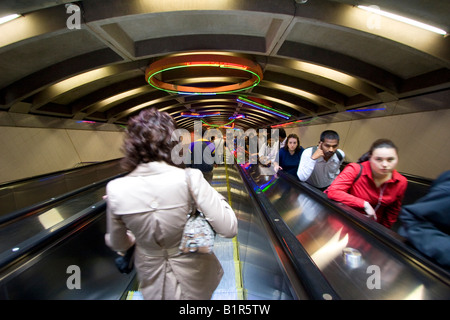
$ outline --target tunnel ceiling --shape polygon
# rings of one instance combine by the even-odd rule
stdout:
[[[0,26],[0,110],[16,114],[43,115],[67,119],[124,125],[128,118],[144,108],[154,107],[167,112],[175,118],[180,128],[193,129],[193,118],[182,117],[181,113],[221,112],[218,116],[203,118],[205,122],[218,125],[228,123],[230,117],[242,114],[247,118],[234,120],[238,128],[259,128],[301,120],[305,122],[354,110],[435,92],[448,91],[450,81],[450,37],[432,33],[361,10],[356,4],[373,5],[450,31],[450,2],[409,0],[385,1],[340,1],[310,0],[302,4],[293,0],[199,1],[177,0],[151,1],[135,0],[119,1],[88,0],[79,2],[34,0],[30,1],[1,1],[0,16],[17,12],[24,16]],[[156,89],[147,83],[144,75],[148,66],[162,59],[181,56],[189,60],[190,55],[199,53],[247,59],[261,66],[262,80],[255,86],[243,91],[211,95],[168,92]],[[175,68],[158,75],[166,83],[201,87],[230,85],[245,80],[246,74],[235,70],[199,70],[194,72],[185,68]],[[241,97],[289,115],[288,119],[240,102]]]

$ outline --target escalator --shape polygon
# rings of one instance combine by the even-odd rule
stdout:
[[[365,217],[358,212],[342,204],[330,201],[325,195],[314,188],[284,173],[272,176],[261,175],[258,165],[241,167],[242,173],[256,192],[260,202],[266,202],[265,206],[271,211],[278,213],[268,218],[280,220],[306,251],[328,283],[341,299],[450,299],[450,277],[449,273],[407,245],[404,240],[394,232]]]
[[[106,231],[106,205],[102,197],[105,193],[105,183],[96,189],[81,195],[77,198],[68,200],[50,209],[9,224],[0,229],[0,234],[3,240],[0,256],[0,299],[120,299],[129,286],[134,280],[134,274],[126,275],[119,274],[113,262],[117,255],[104,245],[104,235]]]
[[[104,234],[104,222],[98,214],[104,211],[105,204],[102,198],[105,193],[105,186],[108,181],[124,174],[118,159],[85,166],[3,184],[0,188],[2,199],[0,217],[0,269],[2,270],[0,278],[0,299],[66,299],[79,296],[76,289],[65,293],[57,292],[52,284],[61,282],[70,276],[67,272],[70,266],[83,266],[83,275],[102,272],[92,268],[93,264],[87,264],[84,258],[89,256],[82,255],[82,251],[93,250],[99,254],[92,260],[108,260],[116,258],[114,254],[89,235]],[[96,298],[95,279],[90,279],[84,285],[86,298]],[[107,268],[103,271],[112,275],[116,273],[115,269]],[[102,298],[118,297],[109,293]],[[74,259],[78,261],[67,264]],[[82,230],[92,230],[88,232]],[[82,232],[85,236],[80,236]]]
[[[65,201],[39,215],[34,215],[9,224],[5,227],[14,228],[18,234],[27,234],[23,237],[17,236],[10,239],[0,252],[0,299],[124,299],[128,291],[137,289],[135,273],[125,275],[118,272],[113,262],[116,255],[104,244],[104,235],[106,231],[106,205],[102,197],[104,191],[104,185],[85,194],[80,194],[78,199]],[[225,270],[225,275],[212,299],[298,299],[298,294],[302,289],[295,288],[292,282],[295,276],[279,261],[283,254],[278,252],[270,234],[242,181],[236,168],[222,166],[214,169],[213,187],[230,199],[239,219],[239,236],[234,239],[217,239],[215,251]],[[45,227],[39,216],[46,214],[58,218]],[[32,234],[28,233],[29,228],[36,231]],[[13,226],[20,222],[21,226]]]
[[[264,176],[259,173],[256,166],[222,166],[215,167],[212,186],[229,200],[238,217],[239,224],[238,235],[233,239],[217,238],[215,251],[226,273],[212,299],[249,300],[344,299],[450,299],[448,273],[402,243],[394,233],[370,221],[365,220],[338,204],[333,204],[319,192],[286,176]],[[36,216],[31,219],[26,218],[8,225],[12,226],[19,221],[24,225],[14,228],[18,234],[34,228],[35,232],[21,238],[10,232],[10,242],[0,250],[0,299],[124,299],[129,291],[138,290],[135,273],[125,275],[118,272],[113,262],[116,255],[103,243],[106,230],[105,203],[102,197],[104,190],[103,184],[94,191],[86,192],[71,200],[67,200],[50,209],[49,216],[58,216],[55,212],[60,211],[58,219],[46,227]],[[343,258],[344,248],[351,248],[360,252],[360,259]],[[381,274],[379,284],[370,277],[377,274],[367,273],[369,266],[378,266]]]

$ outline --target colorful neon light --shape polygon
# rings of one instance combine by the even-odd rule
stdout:
[[[346,112],[367,112],[371,111],[386,110],[386,108],[382,107],[384,108],[378,108],[362,109],[358,109],[346,110]]]
[[[203,95],[226,94],[246,90],[259,84],[262,79],[263,75],[261,67],[253,61],[244,58],[231,56],[210,54],[194,54],[188,55],[176,56],[162,59],[155,62],[148,66],[145,75],[146,81],[153,87],[157,89],[172,93],[181,94],[198,94]],[[229,85],[214,87],[199,87],[179,85],[164,82],[156,78],[156,76],[167,71],[182,68],[188,68],[191,67],[206,67],[232,69],[248,72],[250,78],[242,82]]]
[[[315,117],[308,121],[299,120],[291,122],[276,125],[272,125],[271,128],[284,127],[289,128],[296,127],[296,125],[294,124],[300,123],[305,124],[310,123],[315,120],[319,118],[317,117]]]
[[[247,70],[249,66],[239,64],[222,62],[210,61],[200,61],[198,62],[187,62],[183,65],[188,66],[194,66],[213,67],[227,68],[236,69]]]
[[[232,123],[231,126],[227,125],[225,125],[222,127],[220,128],[224,128],[233,129],[235,128],[235,123]]]
[[[271,187],[278,181],[278,179],[274,177],[275,178],[273,178],[266,183],[260,186],[259,185],[259,189],[263,192],[265,192]]]
[[[285,127],[285,126],[290,125],[297,123],[303,122],[303,120],[299,120],[295,121],[282,124],[274,125],[271,126],[271,128]]]
[[[79,120],[81,121],[77,121],[77,123],[85,123],[94,124],[97,122],[93,121],[85,120]]]
[[[229,117],[230,121],[232,119],[242,119],[246,118],[246,116],[242,114],[237,114],[239,115]]]
[[[204,126],[208,126],[218,128],[234,128],[234,123],[235,119],[234,119],[227,123],[223,124],[209,124],[203,120],[201,119],[200,119]],[[232,126],[228,126],[231,124],[232,124]]]
[[[182,112],[181,115],[183,117],[190,117],[201,118],[205,117],[216,116],[220,115],[220,112],[206,112],[202,113],[186,112]]]
[[[241,96],[237,97],[237,101],[247,105],[254,108],[264,111],[285,119],[289,119],[292,115],[288,113],[274,109],[254,101],[245,98]]]

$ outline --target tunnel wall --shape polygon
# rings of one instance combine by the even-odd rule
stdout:
[[[37,128],[9,127],[5,126],[1,127],[0,142],[0,183],[29,177],[72,168],[81,162],[91,162],[104,161],[119,158],[124,155],[119,151],[122,144],[123,136],[122,132],[78,130],[46,128]]]
[[[399,171],[424,177],[434,179],[442,172],[450,169],[450,131],[448,127],[450,120],[450,110],[443,110],[420,112],[383,117],[354,120],[315,125],[314,123],[305,126],[294,128],[286,128],[287,133],[297,133],[300,137],[301,145],[305,147],[317,144],[320,134],[323,130],[330,129],[337,131],[341,136],[340,147],[346,154],[346,161],[356,161],[360,155],[368,150],[372,142],[378,138],[389,138],[398,146],[400,159],[398,167]],[[120,150],[123,139],[123,131],[108,131],[2,126],[0,137],[0,183],[71,168],[82,162],[104,161],[119,158],[123,156]]]

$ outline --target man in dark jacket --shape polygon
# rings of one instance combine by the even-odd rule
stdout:
[[[213,176],[214,161],[215,151],[215,147],[213,143],[205,139],[200,138],[196,140],[191,143],[189,148],[190,158],[190,164],[186,165],[188,167],[195,168],[200,170],[207,181],[211,184]]]
[[[450,269],[450,171],[446,171],[439,176],[433,183],[428,194],[412,204],[403,206],[399,218],[402,223],[399,234],[407,238],[414,247],[449,271]]]

